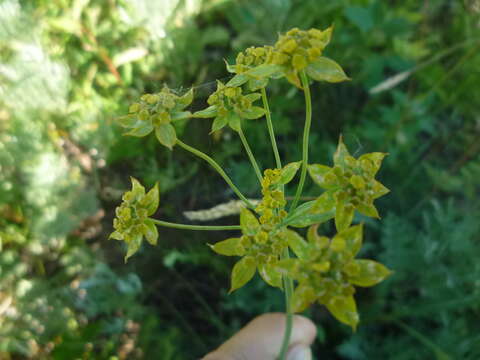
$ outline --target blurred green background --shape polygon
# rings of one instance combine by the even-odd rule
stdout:
[[[480,359],[480,160],[480,1],[476,0],[331,0],[0,0],[0,359],[196,359],[218,345],[253,317],[267,311],[283,311],[283,294],[257,279],[233,295],[227,295],[229,272],[234,260],[216,255],[205,245],[228,237],[228,233],[199,233],[161,228],[158,247],[146,246],[125,265],[123,244],[108,240],[113,212],[133,175],[149,187],[159,180],[162,193],[160,218],[187,223],[182,211],[207,208],[235,197],[222,180],[209,167],[178,148],[171,152],[160,146],[153,137],[138,139],[122,136],[113,119],[127,112],[128,105],[142,93],[158,91],[165,83],[180,92],[195,85],[195,108],[200,110],[217,79],[228,79],[223,59],[233,62],[237,52],[251,45],[273,44],[278,34],[295,26],[305,29],[335,25],[333,40],[325,53],[342,65],[353,82],[312,85],[314,112],[310,147],[312,162],[329,164],[340,133],[354,154],[375,151],[389,152],[378,179],[393,191],[378,202],[383,221],[356,218],[367,223],[363,255],[380,260],[396,273],[378,287],[357,292],[361,323],[356,333],[335,321],[321,306],[314,306],[307,314],[319,327],[314,349],[314,359]],[[181,138],[215,157],[249,197],[257,197],[256,179],[236,137],[227,131],[215,137],[208,136],[210,120],[195,120],[183,127]],[[303,96],[282,80],[269,87],[271,107],[283,162],[301,159],[300,139],[303,123]],[[262,167],[274,166],[264,121],[252,121],[246,132]],[[309,182],[305,196],[318,194],[318,189]],[[236,223],[235,216],[219,223]]]

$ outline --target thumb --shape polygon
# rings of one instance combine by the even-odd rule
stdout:
[[[286,359],[289,360],[310,360],[312,359],[312,355],[310,347],[309,347],[304,344],[297,344],[299,345],[292,346],[287,353]]]

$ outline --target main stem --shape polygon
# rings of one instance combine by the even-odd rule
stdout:
[[[162,220],[152,219],[152,220],[156,225],[160,225],[160,226],[179,229],[190,230],[198,230],[202,231],[215,230],[241,230],[241,226],[239,225],[212,226],[204,225],[192,225],[175,223],[163,221]]]
[[[286,322],[284,335],[280,352],[278,360],[286,360],[286,355],[289,345],[292,331],[293,319],[292,304],[291,300],[293,295],[293,280],[285,275],[283,277],[283,282],[285,294],[286,316]],[[284,251],[282,258],[285,259],[289,259],[289,251],[287,247]]]
[[[308,163],[309,134],[311,125],[312,114],[310,90],[307,75],[303,69],[300,73],[302,84],[304,90],[306,111],[305,123],[303,137],[302,165],[300,179],[295,196],[294,200],[290,207],[289,211],[290,213],[294,211],[298,203],[300,197],[302,193],[305,181]]]
[[[268,130],[276,163],[277,168],[280,169],[282,168],[281,161],[276,141],[273,126],[272,120],[267,97],[266,90],[265,88],[261,88],[261,92],[263,104],[266,113],[265,114],[266,117]]]
[[[186,150],[201,158],[209,163],[223,178],[236,194],[249,208],[254,209],[255,207],[241,192],[233,183],[229,177],[217,162],[210,157],[204,153],[182,142],[181,140],[177,139],[176,144],[177,144]]]
[[[262,181],[262,177],[260,169],[253,154],[246,138],[241,127],[241,125],[238,129],[238,133],[245,149],[258,179],[261,184]]]

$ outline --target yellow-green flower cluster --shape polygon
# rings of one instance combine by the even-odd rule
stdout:
[[[195,117],[204,118],[215,117],[214,121],[212,125],[212,132],[217,131],[228,125],[236,131],[239,131],[241,119],[255,119],[264,115],[266,111],[262,108],[252,104],[262,96],[258,93],[252,93],[244,95],[241,87],[235,86],[228,86],[217,80],[217,88],[215,92],[209,96],[207,103],[211,106],[206,109],[197,112],[192,115]]]
[[[362,245],[363,225],[359,224],[340,232],[331,239],[317,234],[317,225],[310,227],[307,236],[308,242],[298,254],[299,258],[295,259],[281,260],[278,264],[279,269],[299,282],[295,290],[292,301],[293,311],[299,312],[304,310],[315,301],[326,306],[329,311],[340,321],[350,326],[355,330],[359,320],[354,297],[355,290],[354,286],[368,287],[373,286],[384,280],[391,273],[385,266],[372,260],[360,259],[354,259]]]
[[[245,50],[237,54],[235,68],[235,73],[240,74],[246,72],[254,67],[264,64],[271,57],[271,53],[274,47],[271,46],[265,46],[261,47],[250,47]]]
[[[268,169],[264,171],[264,176],[261,183],[263,196],[261,201],[255,209],[261,215],[259,220],[261,224],[271,228],[281,222],[287,215],[287,213],[284,209],[286,202],[283,190],[281,188],[282,169]]]
[[[379,218],[379,214],[373,203],[374,200],[388,193],[388,189],[374,178],[380,167],[383,159],[387,154],[378,152],[365,154],[356,159],[350,155],[341,137],[337,149],[334,155],[334,166],[330,167],[318,164],[311,164],[308,168],[310,174],[313,180],[319,185],[326,190],[317,200],[313,210],[318,211],[317,207],[326,212],[334,208],[336,209],[335,221],[338,231],[342,230],[348,227],[352,222],[355,210],[366,216]]]
[[[187,111],[182,111],[193,101],[193,91],[191,90],[182,96],[178,96],[165,86],[159,93],[142,95],[139,101],[132,104],[129,108],[129,114],[118,119],[120,125],[130,130],[125,135],[140,137],[146,136],[154,130],[159,142],[170,149],[176,144],[176,132],[171,123],[173,121],[191,118],[191,113]]]
[[[159,195],[158,186],[156,185],[146,194],[145,189],[136,179],[131,178],[132,186],[132,190],[124,193],[122,197],[122,203],[116,209],[116,217],[113,222],[114,232],[110,234],[110,238],[124,241],[127,245],[127,252],[125,261],[136,252],[137,252],[141,245],[144,236],[151,245],[156,245],[158,237],[158,232],[155,223],[148,217],[155,213],[159,204]]]
[[[238,74],[229,81],[228,85],[240,86],[247,82],[250,89],[254,90],[267,86],[269,78],[278,78],[285,76],[288,81],[298,87],[302,88],[299,73],[305,71],[310,78],[317,81],[338,82],[349,80],[341,66],[331,59],[322,56],[323,51],[330,41],[333,28],[331,27],[323,31],[316,29],[311,29],[306,31],[295,28],[280,36],[274,46],[252,47],[238,54],[235,65],[227,65],[227,71]]]
[[[278,40],[275,44],[271,58],[269,62],[279,65],[286,65],[298,70],[304,69],[311,63],[315,62],[321,55],[324,49],[330,41],[332,31],[331,27],[323,31],[316,29],[312,29],[305,31],[294,28],[290,30],[285,34],[280,36]]]
[[[275,266],[279,260],[283,251],[288,245],[289,237],[293,236],[293,231],[286,229],[282,229],[273,234],[269,231],[269,227],[261,224],[253,213],[244,208],[241,212],[240,217],[240,223],[242,230],[242,237],[230,238],[211,245],[212,250],[221,255],[234,256],[240,256],[243,258],[234,265],[231,278],[231,292],[245,285],[254,275],[257,269],[262,277],[270,286],[281,287],[281,276],[279,272],[275,270]]]
[[[294,28],[290,30],[285,34],[280,36],[269,56],[266,62],[285,67],[285,76],[289,81],[298,87],[301,87],[301,83],[298,77],[298,72],[305,69],[310,65],[319,60],[324,49],[330,41],[333,29],[330,27],[323,31],[316,29],[312,29],[305,31]]]

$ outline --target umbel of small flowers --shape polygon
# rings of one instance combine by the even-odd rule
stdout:
[[[241,234],[210,245],[213,251],[221,255],[241,257],[232,268],[230,292],[239,289],[251,280],[257,271],[265,282],[285,292],[287,319],[286,330],[279,358],[284,360],[289,341],[293,311],[302,311],[315,302],[325,305],[334,317],[355,329],[359,320],[354,295],[356,286],[373,286],[385,279],[391,273],[386,267],[372,260],[356,259],[362,245],[363,225],[353,225],[355,211],[367,217],[380,218],[373,201],[388,193],[388,189],[375,179],[377,173],[386,154],[377,152],[362,155],[357,159],[351,156],[341,137],[334,155],[332,167],[309,162],[309,135],[312,119],[310,80],[332,83],[350,80],[340,65],[322,54],[331,39],[333,27],[323,30],[311,29],[306,31],[295,28],[280,36],[274,46],[252,47],[238,54],[234,65],[226,64],[227,70],[235,75],[225,84],[218,81],[216,90],[208,99],[206,108],[193,112],[186,110],[194,98],[193,89],[180,96],[165,86],[159,93],[141,95],[139,100],[131,105],[127,115],[119,118],[118,124],[127,129],[126,136],[144,137],[153,132],[160,143],[172,151],[176,145],[210,164],[225,181],[244,204],[244,208],[240,211],[240,224],[224,226],[182,224],[172,223],[152,218],[158,207],[159,193],[157,184],[147,193],[140,183],[132,178],[132,190],[125,193],[117,210],[111,238],[123,241],[127,244],[127,259],[139,250],[144,237],[152,246],[157,243],[158,233],[156,226],[195,230],[240,230]],[[177,136],[176,125],[179,120],[213,118],[211,132],[231,130],[238,134],[261,186],[261,199],[257,206],[243,195],[220,165],[208,155],[180,140]],[[302,160],[283,166],[277,146],[266,90],[269,82],[283,78],[303,92],[305,99],[305,120],[302,145]],[[261,170],[243,132],[242,122],[265,117],[276,165],[273,169]],[[308,174],[323,191],[315,200],[300,203],[302,192]],[[330,239],[317,233],[318,225],[334,219],[337,233]],[[298,172],[299,177],[293,201],[288,205],[284,189],[290,185]],[[301,232],[301,228],[308,229],[305,239]],[[256,104],[261,98],[262,106]]]

